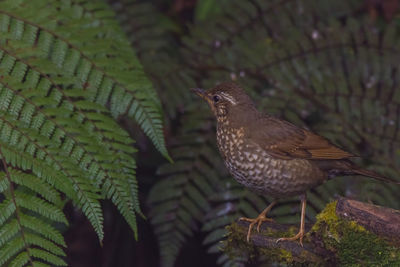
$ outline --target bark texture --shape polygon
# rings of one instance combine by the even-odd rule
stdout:
[[[239,221],[228,227],[229,234],[225,243],[225,252],[231,257],[235,257],[240,254],[240,258],[256,259],[262,261],[292,263],[302,263],[314,265],[334,266],[338,264],[345,265],[356,263],[368,266],[372,266],[380,261],[400,265],[400,211],[342,197],[333,203],[328,204],[324,211],[317,215],[317,222],[313,225],[306,225],[307,234],[302,246],[297,242],[284,241],[277,243],[277,238],[294,235],[298,230],[298,225],[279,224],[275,222],[265,222],[261,225],[259,233],[253,230],[249,244],[246,240],[246,236],[249,223],[244,221]]]
[[[400,211],[385,207],[370,204],[345,198],[340,198],[337,203],[336,208],[336,214],[341,218],[354,221],[368,230],[385,239],[398,245],[400,245]]]

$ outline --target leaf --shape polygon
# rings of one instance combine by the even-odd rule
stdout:
[[[85,214],[102,242],[103,236],[103,217],[100,201],[105,198],[110,199],[123,216],[137,238],[136,214],[141,214],[138,195],[134,141],[128,132],[118,124],[117,118],[127,116],[137,123],[155,146],[165,157],[169,158],[165,145],[163,133],[162,110],[159,98],[123,32],[114,17],[114,12],[102,1],[60,1],[24,0],[18,1],[4,0],[0,4],[0,166],[0,265],[22,266],[67,265],[62,258],[65,254],[58,246],[65,246],[60,230],[53,226],[57,223],[68,224],[62,209],[69,200]]]

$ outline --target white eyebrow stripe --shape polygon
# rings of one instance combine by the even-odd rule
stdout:
[[[222,96],[232,104],[235,105],[237,104],[236,100],[230,95],[224,92],[219,93],[222,95],[220,96]]]

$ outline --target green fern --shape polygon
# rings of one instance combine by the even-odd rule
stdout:
[[[0,173],[2,186],[1,191],[4,195],[4,199],[0,205],[0,212],[2,215],[0,218],[0,265],[6,264],[12,257],[17,256],[11,264],[15,266],[23,266],[29,262],[33,265],[33,258],[40,258],[54,265],[61,266],[67,265],[61,257],[66,255],[60,247],[65,247],[66,245],[61,234],[51,226],[51,223],[60,222],[67,225],[68,223],[62,211],[63,204],[61,201],[59,193],[48,184],[43,182],[35,176],[26,174],[11,168],[6,161],[2,148],[0,148],[0,154],[4,171]],[[32,182],[37,182],[31,188]]]
[[[173,266],[177,256],[185,241],[188,237],[192,236],[202,219],[210,208],[208,201],[208,196],[215,192],[218,181],[218,172],[214,169],[221,169],[221,161],[210,162],[206,159],[215,158],[214,142],[210,143],[208,136],[203,135],[193,132],[193,123],[197,126],[199,121],[202,121],[207,118],[203,115],[196,112],[187,114],[190,119],[177,137],[177,144],[171,147],[171,153],[174,157],[175,163],[162,166],[158,169],[158,174],[164,176],[152,189],[149,196],[149,203],[152,209],[149,215],[157,233],[158,240],[161,250],[161,261],[164,266]],[[192,108],[197,111],[199,106],[195,104]]]
[[[162,128],[161,106],[157,96],[123,33],[118,26],[109,7],[101,1],[9,1],[0,2],[0,154],[3,165],[0,180],[0,265],[7,264],[11,266],[41,266],[45,262],[52,265],[66,265],[62,258],[65,254],[61,248],[65,246],[62,236],[54,227],[55,223],[68,224],[62,211],[64,204],[60,197],[60,192],[78,206],[90,221],[100,240],[103,240],[103,217],[99,200],[109,198],[118,208],[137,238],[136,213],[141,214],[135,175],[136,163],[133,156],[136,151],[133,147],[134,140],[114,121],[117,117],[128,116],[138,123],[164,157],[169,157],[164,144]]]
[[[169,118],[176,118],[183,109],[186,103],[190,101],[190,95],[187,89],[197,85],[193,78],[196,72],[188,68],[179,55],[179,50],[175,48],[180,45],[171,34],[178,34],[183,31],[178,24],[170,18],[163,14],[151,3],[147,1],[133,0],[109,0],[118,14],[118,18],[136,50],[139,58],[149,76],[151,77],[162,100],[165,111]],[[166,119],[166,123],[171,122]]]

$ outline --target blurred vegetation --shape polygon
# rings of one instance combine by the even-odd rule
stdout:
[[[269,196],[259,196],[238,185],[226,172],[215,145],[215,122],[207,106],[189,92],[191,87],[209,88],[222,81],[232,80],[242,84],[261,109],[325,136],[338,145],[362,157],[358,163],[399,180],[400,145],[399,34],[398,1],[360,0],[341,1],[283,0],[233,0],[229,1],[207,0],[108,0],[108,7],[101,1],[61,0],[72,13],[59,14],[61,8],[47,9],[54,4],[38,0],[27,9],[15,11],[16,26],[26,30],[29,23],[50,35],[52,39],[61,39],[61,50],[79,48],[76,58],[87,54],[87,61],[100,64],[100,76],[109,77],[118,87],[116,98],[97,99],[101,84],[89,82],[91,95],[71,95],[72,101],[62,97],[53,101],[65,101],[68,106],[83,98],[104,108],[91,106],[81,112],[71,109],[76,121],[98,108],[108,121],[113,117],[119,124],[95,130],[89,126],[77,134],[106,136],[97,143],[108,140],[101,151],[110,149],[111,154],[125,149],[113,146],[114,140],[103,132],[118,129],[120,135],[131,134],[125,142],[129,148],[134,139],[140,152],[123,157],[131,162],[119,162],[131,170],[114,168],[116,177],[124,170],[132,188],[138,178],[139,192],[136,196],[148,221],[138,221],[139,242],[132,246],[132,252],[115,249],[112,256],[123,266],[123,257],[137,257],[143,266],[160,263],[164,266],[186,266],[190,263],[195,265],[246,266],[246,259],[233,259],[222,252],[220,247],[226,233],[225,226],[242,216],[254,217],[270,202]],[[352,196],[358,199],[395,208],[400,208],[398,188],[363,178],[346,177],[332,180],[310,192],[307,219],[314,222],[316,214],[338,195]],[[73,77],[81,74],[59,64],[58,68],[45,66],[43,78],[60,75],[61,79],[52,87],[55,92],[75,88],[86,88],[88,77],[75,82]],[[280,222],[299,222],[300,213],[298,199],[283,199],[271,213]],[[126,103],[127,99],[135,99],[150,111],[124,114],[118,107]],[[24,1],[6,1],[0,11],[3,21],[2,33],[8,29],[4,21],[14,11],[7,11],[8,4],[17,9]],[[153,142],[161,153],[168,157],[161,135],[161,104],[164,111],[164,136],[173,163],[168,163],[150,143]],[[113,189],[96,196],[96,201],[104,197],[111,199],[124,215]],[[109,235],[116,234],[120,239],[111,240],[118,247],[127,237],[113,229]],[[93,157],[94,161],[108,169],[112,160]],[[23,64],[28,65],[32,51],[20,56]],[[114,209],[105,204],[103,213],[114,215]],[[85,19],[78,22],[71,21],[71,14]],[[143,72],[149,79],[158,93],[158,100]],[[155,123],[146,124],[143,114],[154,114],[147,118]],[[78,32],[83,23],[89,28],[88,32]],[[110,219],[108,225],[127,227]],[[124,41],[113,45],[113,40],[130,40],[130,46]],[[45,60],[57,62],[57,58],[46,55]],[[104,250],[108,249],[106,230]],[[74,199],[59,188],[55,189]],[[86,180],[93,176],[82,174]],[[203,255],[201,260],[192,255]],[[86,147],[83,140],[78,146]],[[140,63],[135,58],[132,51],[136,53]],[[143,131],[151,138],[144,138]],[[35,62],[39,68],[43,62]],[[8,41],[0,44],[10,45]],[[37,35],[37,29],[31,35]]]

